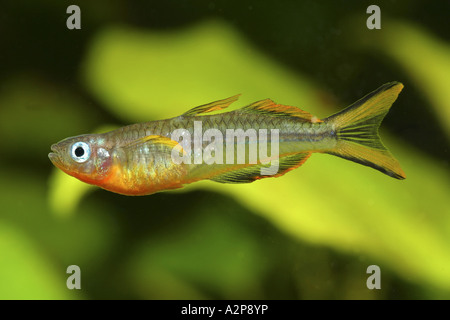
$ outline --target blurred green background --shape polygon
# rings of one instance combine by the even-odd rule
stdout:
[[[69,1],[51,0],[21,1],[1,1],[0,28],[0,205],[0,299],[312,299],[450,299],[450,185],[449,164],[450,114],[450,35],[448,21],[449,1],[223,1]],[[400,182],[369,168],[327,155],[314,155],[302,167],[278,179],[267,179],[246,185],[224,185],[211,182],[196,183],[181,190],[140,197],[125,197],[90,187],[57,171],[47,158],[51,144],[70,136],[107,130],[123,125],[177,116],[192,107],[241,93],[241,98],[232,109],[269,97],[280,103],[297,106],[322,118],[339,110],[389,81],[403,81],[405,88],[381,127],[382,139],[401,164],[408,178]],[[66,268],[73,263],[81,268],[81,290],[66,289]],[[81,6],[81,30],[66,29],[67,7],[72,3]],[[366,29],[367,9],[372,3],[381,6],[381,30]],[[367,267],[374,264],[381,268],[381,290],[366,289]]]

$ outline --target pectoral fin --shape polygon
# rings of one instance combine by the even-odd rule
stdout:
[[[150,135],[131,141],[127,146],[126,144],[125,148],[131,147],[135,147],[139,145],[146,145],[150,148],[160,151],[165,150],[171,152],[174,147],[180,152],[184,154],[185,152],[179,143],[167,137],[158,135]]]

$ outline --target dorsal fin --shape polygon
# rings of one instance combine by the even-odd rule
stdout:
[[[277,177],[281,176],[290,171],[300,166],[308,159],[312,152],[302,152],[282,157],[279,159],[279,163],[278,172],[274,175],[261,175],[261,168],[270,166],[261,164],[242,168],[224,173],[209,179],[216,182],[225,183],[249,183],[254,181],[260,179],[268,177]]]
[[[201,114],[210,112],[223,109],[226,108],[232,103],[238,100],[240,94],[233,96],[226,99],[220,100],[196,107],[189,110],[182,115],[183,116],[196,116]]]
[[[249,113],[254,113],[265,114],[280,117],[296,117],[302,119],[306,121],[315,123],[322,122],[321,120],[311,114],[296,107],[283,105],[274,103],[271,99],[266,99],[254,103],[239,110],[239,111]]]

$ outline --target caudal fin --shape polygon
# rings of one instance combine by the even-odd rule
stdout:
[[[337,143],[335,149],[326,152],[370,167],[371,167],[397,179],[405,179],[405,174],[397,161],[382,143],[378,133],[378,129],[383,119],[403,88],[402,84],[398,82],[391,82],[384,85],[364,97],[345,109],[323,120],[334,125],[337,138]]]

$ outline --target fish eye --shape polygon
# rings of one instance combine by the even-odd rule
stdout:
[[[73,160],[77,162],[82,163],[88,160],[90,156],[91,152],[91,150],[88,144],[84,142],[77,142],[72,145],[71,150],[71,156]]]

